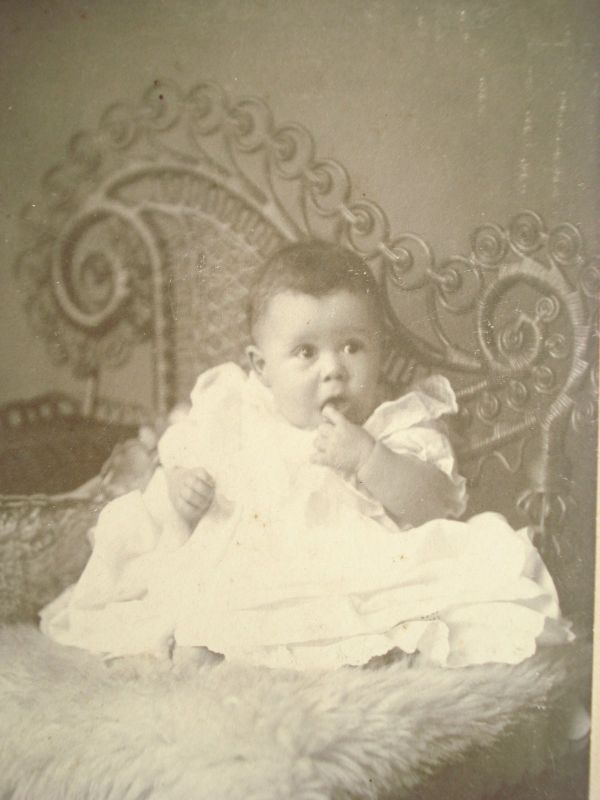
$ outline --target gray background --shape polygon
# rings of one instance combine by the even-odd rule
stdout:
[[[597,4],[583,0],[491,0],[402,2],[398,0],[202,0],[148,1],[0,0],[0,138],[0,403],[58,388],[80,396],[84,388],[63,369],[55,369],[29,328],[12,269],[19,248],[18,219],[22,207],[40,197],[42,174],[64,157],[67,142],[76,131],[95,128],[105,107],[118,100],[136,102],[155,79],[173,78],[184,90],[204,79],[218,81],[233,99],[250,94],[266,99],[278,122],[299,121],[313,133],[320,156],[336,158],[349,169],[357,198],[363,194],[384,206],[395,232],[412,231],[426,237],[440,257],[467,250],[469,234],[482,220],[504,224],[522,207],[540,212],[550,226],[567,220],[580,225],[592,251],[598,250],[597,228],[600,194],[596,191],[599,76]],[[109,376],[102,392],[134,396],[148,389],[146,363],[129,364],[126,385],[118,374]]]

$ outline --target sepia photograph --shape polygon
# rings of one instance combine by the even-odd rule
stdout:
[[[0,798],[8,800],[588,800],[600,799],[598,661],[594,658],[598,436],[598,301],[600,286],[600,7],[592,0],[0,0]]]

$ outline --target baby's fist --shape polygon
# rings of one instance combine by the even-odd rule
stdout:
[[[166,471],[167,483],[170,500],[178,513],[191,529],[199,522],[210,506],[214,497],[214,480],[206,470],[199,468],[193,470],[179,467]]]
[[[326,420],[318,429],[315,441],[315,452],[312,458],[313,463],[325,465],[345,473],[357,473],[370,456],[375,443],[373,437],[360,426],[354,424],[347,420],[344,415],[331,405],[327,405],[323,410],[323,416]]]

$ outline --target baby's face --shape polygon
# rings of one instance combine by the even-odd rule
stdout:
[[[323,421],[322,410],[330,402],[352,422],[362,424],[373,411],[378,401],[381,358],[380,325],[373,304],[368,299],[344,290],[317,298],[300,293],[286,292],[274,296],[256,329],[256,347],[249,350],[255,368],[261,379],[271,390],[280,413],[291,423],[302,428],[315,428]]]

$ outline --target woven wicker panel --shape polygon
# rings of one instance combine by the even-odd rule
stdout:
[[[264,260],[263,256],[242,236],[213,218],[192,212],[176,215],[156,212],[148,215],[148,222],[152,227],[160,243],[160,250],[165,261],[163,272],[165,284],[164,291],[167,307],[165,316],[171,325],[167,334],[171,341],[172,354],[166,367],[172,369],[173,401],[186,401],[198,375],[212,366],[228,361],[245,364],[245,348],[249,341],[246,313],[248,288],[256,271]]]
[[[60,591],[77,579],[88,559],[90,550],[87,533],[96,520],[101,506],[92,499],[54,498],[46,496],[0,497],[0,622],[35,620],[38,609],[58,596]]]

